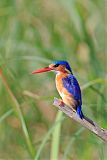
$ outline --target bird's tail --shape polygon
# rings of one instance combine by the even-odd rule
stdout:
[[[83,119],[84,117],[84,115],[82,111],[81,106],[78,106],[76,111],[80,118]]]
[[[76,111],[80,118],[85,120],[91,124],[91,125],[95,126],[94,122],[83,114],[81,107],[82,106],[78,106]]]

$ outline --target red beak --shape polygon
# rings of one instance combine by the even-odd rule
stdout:
[[[52,70],[54,70],[48,67],[47,67],[45,68],[44,68],[37,70],[31,73],[33,74],[42,73],[43,72],[47,72]]]

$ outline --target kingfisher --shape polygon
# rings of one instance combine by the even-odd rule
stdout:
[[[63,60],[56,60],[58,61],[53,61],[52,64],[51,64],[47,67],[41,69],[35,70],[37,71],[32,72],[32,74],[36,74],[44,72],[55,71],[56,75],[56,80],[55,78],[56,86],[57,90],[62,99],[60,100],[60,104],[58,105],[63,106],[65,104],[69,107],[75,112],[76,112],[78,116],[82,119],[84,118],[84,116],[82,110],[82,99],[80,86],[76,78],[73,74],[72,70],[68,62]]]

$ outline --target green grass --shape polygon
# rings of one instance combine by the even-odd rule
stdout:
[[[59,97],[56,90],[54,82],[55,75],[52,73],[46,73],[35,76],[30,73],[34,70],[43,67],[48,66],[51,61],[61,59],[67,60],[71,64],[73,71],[82,87],[83,107],[83,112],[89,117],[95,120],[100,125],[105,128],[107,128],[107,95],[106,97],[107,89],[107,64],[107,49],[106,45],[107,39],[107,33],[106,26],[107,22],[106,17],[107,4],[106,0],[66,0],[68,1],[60,0],[59,1],[53,0],[39,0],[35,1],[24,0],[22,1],[4,0],[0,2],[0,68],[2,69],[2,73],[0,77],[0,159],[10,159],[14,160],[19,159],[30,159],[41,160],[48,159],[53,160],[62,159],[71,160],[69,159],[81,160],[90,159],[94,160],[97,159],[106,160],[107,155],[106,151],[107,147],[101,140],[76,123],[65,117],[52,105],[54,97]]]
[[[52,159],[57,160],[58,158],[59,150],[60,142],[61,128],[61,123],[60,123],[58,124],[57,124],[52,134],[52,140],[51,149],[51,153],[50,160],[54,160]],[[63,116],[63,113],[60,111],[59,110],[56,117],[56,121],[54,122],[58,122]]]

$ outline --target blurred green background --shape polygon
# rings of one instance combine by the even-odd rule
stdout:
[[[0,78],[0,159],[7,160],[27,160],[79,160],[107,160],[107,144],[94,135],[86,129],[73,121],[59,111],[53,105],[53,98],[59,96],[56,90],[54,81],[55,75],[54,73],[46,73],[38,75],[31,75],[31,72],[39,68],[47,66],[53,60],[67,60],[71,64],[73,71],[81,86],[83,98],[83,112],[101,126],[107,129],[107,49],[106,45],[107,41],[107,28],[106,24],[107,20],[106,8],[107,4],[107,0],[36,0],[0,0],[0,67],[2,71]]]

